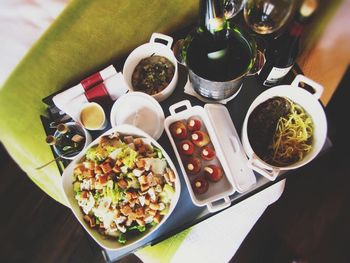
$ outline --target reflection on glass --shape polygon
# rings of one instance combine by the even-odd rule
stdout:
[[[244,5],[247,0],[226,0],[224,1],[225,15],[226,19],[230,19],[236,16],[242,9]]]
[[[254,31],[259,34],[268,34],[272,33],[276,31],[283,26],[289,17],[293,8],[293,0],[247,0],[244,6],[244,17],[246,22],[250,27]]]

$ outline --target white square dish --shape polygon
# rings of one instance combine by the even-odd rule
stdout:
[[[165,119],[165,129],[173,148],[181,168],[189,193],[194,204],[198,206],[207,206],[210,212],[215,212],[229,206],[231,203],[229,196],[235,192],[235,189],[229,177],[229,170],[226,163],[214,130],[203,107],[197,106],[192,107],[189,101],[185,100],[173,105],[169,108],[171,115]],[[195,116],[201,120],[205,131],[207,132],[214,147],[216,153],[217,159],[215,164],[221,166],[224,173],[223,178],[219,181],[214,183],[210,183],[208,191],[203,194],[195,194],[192,188],[190,175],[187,174],[182,160],[177,148],[175,140],[174,140],[169,128],[172,123],[183,120],[186,120],[194,116]],[[184,106],[186,109],[182,111],[177,111]]]
[[[175,166],[166,152],[156,141],[140,129],[130,125],[120,125],[109,130],[100,136],[95,140],[74,159],[65,170],[62,177],[62,185],[65,196],[74,214],[80,223],[95,241],[103,248],[111,250],[116,250],[125,248],[135,243],[144,239],[158,229],[167,219],[171,214],[177,203],[180,195],[181,189],[180,181],[177,174]],[[146,231],[130,238],[126,244],[120,244],[115,240],[109,239],[97,232],[97,230],[93,229],[84,221],[83,217],[84,215],[79,206],[74,194],[73,185],[74,180],[73,171],[77,164],[82,158],[90,147],[98,144],[101,137],[107,135],[109,135],[116,132],[126,135],[130,135],[140,137],[145,139],[161,150],[163,155],[169,166],[173,171],[176,177],[175,183],[175,193],[172,198],[168,213],[163,217],[160,223]]]

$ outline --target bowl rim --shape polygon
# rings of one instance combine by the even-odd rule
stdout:
[[[181,184],[180,179],[175,166],[170,157],[161,145],[155,140],[146,133],[136,127],[126,124],[122,124],[112,128],[102,134],[98,137],[85,149],[78,154],[68,166],[64,171],[61,181],[64,195],[67,203],[78,221],[88,233],[95,241],[98,244],[102,247],[106,249],[115,251],[127,248],[145,239],[158,230],[167,220],[171,215],[175,209],[179,200],[181,192]],[[87,150],[91,147],[97,144],[102,136],[108,135],[114,132],[118,132],[125,133],[136,136],[144,137],[150,140],[157,147],[161,150],[169,166],[174,172],[176,177],[175,186],[175,193],[173,198],[171,202],[171,206],[168,213],[164,216],[159,224],[153,228],[152,228],[144,235],[139,238],[135,238],[133,242],[128,243],[124,245],[120,245],[116,240],[115,243],[118,247],[110,246],[103,244],[100,240],[104,240],[104,236],[100,234],[95,230],[86,225],[86,224],[82,218],[79,218],[83,215],[77,202],[74,198],[73,193],[73,185],[69,183],[72,176],[72,173],[75,166],[84,155]],[[67,190],[67,183],[69,188]],[[70,188],[71,192],[68,192]],[[71,199],[73,199],[71,203]]]
[[[250,105],[243,122],[242,131],[242,140],[245,151],[249,158],[250,159],[254,157],[256,159],[268,169],[277,170],[290,170],[298,168],[303,166],[310,162],[319,154],[322,149],[322,147],[325,143],[327,137],[328,125],[326,115],[324,110],[321,104],[311,93],[304,89],[300,87],[292,87],[289,85],[280,85],[271,88],[263,92],[256,97]],[[287,166],[278,166],[270,164],[261,159],[255,152],[250,142],[248,135],[248,124],[249,118],[254,109],[261,104],[267,100],[277,96],[282,97],[286,97],[294,102],[293,96],[284,93],[294,92],[292,94],[303,96],[305,97],[305,103],[303,104],[298,102],[296,102],[306,110],[304,105],[306,103],[313,103],[319,116],[323,122],[315,125],[314,117],[307,111],[310,116],[313,120],[315,126],[324,126],[324,129],[316,129],[321,131],[318,133],[323,135],[318,144],[319,148],[307,154],[303,159],[295,163],[291,164]],[[249,146],[249,150],[245,149]]]
[[[72,160],[82,151],[91,143],[91,138],[89,132],[86,130],[87,129],[77,122],[69,122],[65,123],[67,126],[72,127],[72,126],[77,127],[83,132],[85,137],[85,141],[84,146],[81,151],[77,152],[75,155],[63,156],[54,144],[53,147],[53,148],[56,154],[62,158],[64,159],[71,160]],[[56,130],[54,134],[55,138],[59,132]]]
[[[125,82],[126,82],[130,92],[136,92],[134,89],[130,79],[130,84],[128,78],[126,78],[125,73],[126,71],[131,72],[131,76],[136,67],[140,61],[149,56],[142,56],[138,62],[134,67],[131,67],[131,60],[135,54],[136,52],[140,52],[149,46],[154,48],[154,49],[160,48],[169,53],[165,57],[171,61],[174,65],[175,66],[175,70],[172,78],[168,85],[162,90],[159,92],[150,96],[154,97],[157,101],[161,101],[165,99],[159,98],[160,95],[169,96],[176,87],[176,84],[178,80],[178,65],[177,60],[171,49],[163,44],[156,42],[149,42],[141,45],[137,47],[131,52],[130,53],[126,59],[122,70]],[[157,53],[155,49],[155,51],[155,55]],[[146,51],[141,52],[143,53]]]
[[[165,117],[164,112],[158,101],[152,96],[147,94],[143,92],[135,91],[131,92],[130,92],[123,95],[114,102],[110,112],[110,123],[112,127],[115,127],[122,124],[118,124],[116,118],[118,110],[118,109],[122,104],[124,102],[133,97],[137,97],[145,99],[145,101],[149,102],[149,104],[155,107],[159,124],[159,128],[153,135],[149,134],[153,139],[158,140],[161,136],[163,134],[164,128],[164,123]]]

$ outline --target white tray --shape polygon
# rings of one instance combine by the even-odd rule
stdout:
[[[252,186],[256,184],[256,179],[255,175],[253,171],[248,165],[248,159],[246,155],[242,144],[236,130],[229,113],[226,107],[222,105],[216,104],[206,104],[204,107],[215,131],[228,166],[230,171],[230,177],[233,181],[233,184],[238,192],[241,193],[248,191]]]
[[[233,194],[235,191],[232,181],[229,175],[230,173],[214,130],[206,112],[203,107],[197,106],[192,107],[189,100],[183,100],[169,107],[170,115],[165,120],[165,129],[173,148],[181,168],[189,193],[194,204],[198,206],[206,206],[210,212],[215,212],[227,207],[231,204],[229,196]],[[174,122],[182,120],[186,120],[194,116],[198,118],[202,121],[202,126],[201,130],[206,131],[210,137],[211,141],[216,153],[217,158],[209,162],[203,162],[206,164],[216,164],[222,167],[224,174],[223,178],[218,182],[209,182],[209,188],[207,192],[203,194],[195,194],[192,189],[191,182],[195,176],[187,175],[186,171],[176,145],[176,141],[172,137],[169,127]],[[185,106],[185,110],[179,110]]]

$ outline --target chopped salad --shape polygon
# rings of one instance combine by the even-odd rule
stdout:
[[[76,199],[84,215],[84,219],[90,226],[102,234],[115,239],[120,243],[125,244],[129,236],[146,231],[161,222],[163,216],[167,214],[175,191],[175,174],[169,166],[160,149],[156,147],[145,138],[139,138],[115,133],[108,136],[103,136],[98,145],[89,148],[79,164],[74,168],[74,181],[73,186]]]

